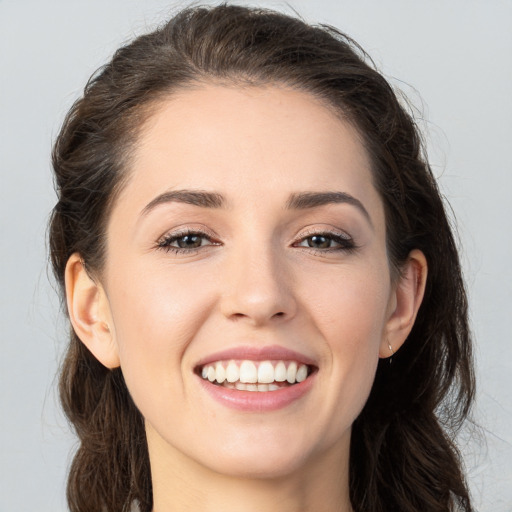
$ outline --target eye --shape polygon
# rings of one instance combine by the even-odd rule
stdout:
[[[324,249],[331,248],[334,241],[332,238],[324,235],[314,235],[305,239],[305,241],[309,247],[320,249]]]
[[[337,251],[344,251],[352,250],[356,248],[354,241],[351,237],[346,234],[329,232],[321,232],[319,233],[313,233],[304,237],[294,244],[297,247],[308,248],[324,252]]]
[[[184,232],[170,233],[163,236],[157,243],[158,248],[169,252],[184,253],[196,251],[205,246],[219,245],[219,243],[214,241],[211,236],[210,236],[205,233],[197,231],[188,230]]]

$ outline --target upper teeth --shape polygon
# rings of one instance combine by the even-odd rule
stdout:
[[[218,362],[204,365],[201,372],[202,377],[212,382],[222,383],[226,381],[230,383],[234,383],[238,381],[242,383],[255,383],[268,384],[274,382],[287,382],[291,384],[304,381],[308,375],[308,369],[307,365],[294,362],[274,361],[267,361],[255,362],[250,360],[236,361],[232,360],[228,362]]]

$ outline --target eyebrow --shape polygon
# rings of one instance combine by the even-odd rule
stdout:
[[[300,209],[298,210],[313,208],[326,205],[344,203],[356,207],[364,216],[373,228],[373,224],[371,218],[367,210],[364,206],[361,201],[349,194],[344,192],[305,192],[291,194],[286,206],[289,209]]]
[[[140,215],[146,215],[158,205],[173,202],[183,203],[205,208],[221,208],[225,202],[223,196],[217,193],[195,190],[177,190],[166,192],[158,196],[145,206]]]
[[[286,204],[286,209],[294,209],[299,210],[310,209],[331,204],[348,204],[357,208],[364,216],[373,228],[373,224],[370,215],[362,203],[358,199],[347,193],[335,191],[328,192],[312,192],[292,193],[289,198]],[[140,215],[146,215],[158,205],[173,202],[183,203],[205,208],[221,208],[225,206],[226,202],[223,196],[220,193],[197,190],[175,190],[162,193],[145,206]]]

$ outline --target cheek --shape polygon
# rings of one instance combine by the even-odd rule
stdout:
[[[206,286],[201,287],[183,272],[175,273],[156,268],[149,272],[146,268],[141,279],[118,280],[114,275],[110,281],[110,291],[109,296],[122,370],[131,393],[138,406],[155,399],[148,399],[158,391],[158,395],[168,392],[179,393],[182,369],[183,355],[211,310],[213,293]],[[134,275],[133,271],[123,275]]]
[[[372,385],[379,355],[379,349],[382,337],[384,307],[381,301],[375,300],[375,296],[371,294],[364,296],[353,292],[347,287],[342,297],[331,301],[328,310],[326,305],[325,316],[330,315],[331,321],[320,322],[323,337],[327,341],[331,362],[331,376],[338,385],[339,392],[346,398],[354,397],[356,402],[367,395]]]
[[[378,276],[380,271],[375,267],[364,267],[358,270],[352,267],[325,275],[321,280],[316,275],[316,284],[315,291],[310,300],[311,313],[316,319],[315,323],[323,333],[333,351],[345,351],[347,355],[353,352],[364,352],[366,348],[377,351],[385,325],[390,288],[388,280]]]
[[[208,288],[193,280],[186,272],[161,269],[157,266],[149,271],[145,268],[142,277],[125,280],[113,278],[111,282],[111,292],[109,296],[120,347],[127,350],[135,350],[142,347],[174,351],[190,341],[193,336],[195,328],[199,325],[210,309],[213,295]],[[135,275],[136,271],[131,270],[127,275]]]
[[[316,319],[314,323],[326,345],[325,372],[318,377],[324,378],[331,392],[325,399],[325,409],[333,411],[337,419],[332,422],[333,436],[337,433],[336,426],[347,429],[361,411],[371,390],[379,358],[379,350],[385,327],[390,288],[388,281],[379,277],[379,272],[369,267],[360,272],[353,268],[331,275],[323,281],[324,286],[312,296],[310,315]]]

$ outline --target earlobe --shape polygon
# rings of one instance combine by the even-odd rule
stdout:
[[[427,274],[427,262],[425,256],[421,251],[416,249],[410,253],[407,261],[402,269],[402,273],[397,283],[391,302],[390,310],[379,352],[379,357],[384,358],[391,357],[402,345],[411,331],[423,298],[426,284]]]
[[[102,286],[94,281],[89,275],[78,252],[69,257],[66,267],[65,275],[66,297],[69,316],[75,333],[97,359],[108,368],[114,368],[120,365],[119,357],[114,328],[107,296]]]

